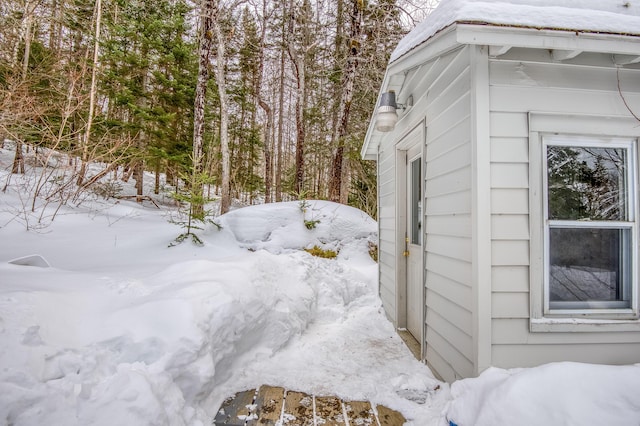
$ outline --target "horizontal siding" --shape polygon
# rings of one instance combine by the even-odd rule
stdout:
[[[426,299],[429,307],[428,312],[431,310],[443,317],[448,319],[451,324],[460,330],[468,334],[472,335],[472,316],[471,312],[462,307],[455,302],[448,299],[428,288],[426,295]],[[428,328],[432,324],[427,324]],[[470,354],[466,354],[471,358]]]
[[[491,191],[492,281],[492,365],[505,368],[533,366],[556,361],[571,361],[614,364],[640,362],[640,333],[636,332],[529,332],[530,288],[542,283],[529,283],[530,269],[529,237],[537,231],[529,228],[529,141],[528,112],[597,115],[630,115],[618,91],[618,75],[609,55],[585,54],[564,62],[553,61],[548,50],[513,49],[505,55],[490,61]],[[619,75],[624,96],[629,104],[640,109],[640,70],[622,69]],[[574,129],[578,133],[583,129]]]
[[[451,125],[452,127],[439,128],[439,125],[434,128],[427,127],[427,160],[428,162],[437,160],[442,155],[451,150],[455,149],[461,145],[470,143],[470,120],[469,111],[467,110],[458,115],[452,114],[451,120],[455,120]]]
[[[441,167],[437,160],[446,154],[452,151],[467,146],[468,153],[470,153],[470,127],[470,119],[468,115],[463,117],[459,117],[455,127],[449,128],[435,136],[433,129],[427,127],[427,144],[425,151],[426,158],[437,171]],[[444,165],[449,164],[445,161]],[[428,167],[426,172],[429,172]]]
[[[406,133],[424,118],[426,126],[426,144],[423,148],[424,161],[424,197],[423,204],[425,240],[426,332],[425,341],[427,361],[441,377],[448,379],[468,376],[473,372],[471,296],[471,204],[472,179],[470,120],[471,109],[469,48],[462,48],[434,60],[407,76],[405,90],[415,96],[415,105],[401,117],[396,134]],[[398,237],[401,230],[396,229],[397,202],[404,202],[398,193],[396,139],[384,138],[378,161],[380,268],[380,293],[386,313],[396,324],[403,320],[403,302],[398,296],[398,260],[401,241]]]
[[[396,184],[395,180],[390,180],[382,181],[381,179],[379,186],[379,190],[380,194],[382,197],[391,195],[395,195],[396,189]]]
[[[379,207],[381,210],[390,207],[395,209],[394,205],[396,197],[394,196],[396,196],[395,192],[384,194],[380,191],[379,200]]]
[[[492,283],[492,292],[523,292],[528,293],[529,289],[529,266],[493,266],[491,271]]]
[[[427,365],[435,375],[437,377],[445,381],[450,383],[462,378],[454,369],[450,362],[445,359],[433,346],[429,345],[426,348],[426,354],[425,354]]]
[[[429,235],[426,240],[426,250],[430,253],[441,256],[461,260],[465,262],[471,263],[472,259],[470,238],[465,237],[434,235]]]
[[[532,367],[551,362],[570,361],[588,363],[622,365],[638,363],[640,359],[640,344],[636,343],[600,344],[533,344],[529,343],[516,345],[493,345],[492,350],[493,365],[501,368]],[[601,337],[594,337],[598,342]]]
[[[492,262],[494,266],[504,266],[529,265],[530,260],[529,257],[529,246],[528,241],[520,240],[492,240]]]
[[[583,92],[601,91],[608,92],[617,92],[617,73],[615,68],[600,66],[579,66],[554,62],[543,63],[539,62],[524,63],[520,61],[507,61],[497,60],[490,63],[491,80],[494,85],[498,84],[510,87],[557,88],[565,90],[573,90]],[[632,81],[635,77],[631,70],[620,70],[619,76],[621,81]],[[628,90],[632,92],[640,92],[639,85],[630,84]],[[579,71],[579,79],[577,74]]]
[[[471,197],[472,182],[470,134],[471,124],[470,118],[471,110],[469,52],[466,48],[441,59],[443,69],[439,76],[428,89],[426,145],[425,150],[425,192],[424,211],[426,215],[425,226],[426,337],[427,361],[443,379],[448,380],[469,376],[473,370],[471,291]]]
[[[430,197],[427,198],[425,212],[428,215],[446,215],[467,214],[471,213],[471,190],[466,190],[466,191]]]
[[[395,267],[394,269],[395,261],[395,256],[394,252],[387,251],[386,247],[385,250],[380,250],[379,255],[379,264],[380,276],[386,276],[391,281],[395,281]]]
[[[385,313],[388,319],[393,323],[395,322],[396,312],[395,284],[395,280],[391,281],[386,278],[387,277],[381,275],[380,280],[379,295],[383,305]]]
[[[528,163],[529,149],[528,138],[496,137],[491,138],[491,162],[494,163]]]
[[[390,321],[396,324],[397,320],[396,291],[396,258],[397,254],[396,245],[396,186],[395,169],[396,165],[395,150],[386,148],[379,154],[378,165],[379,220],[379,292],[385,312]]]
[[[429,284],[429,288],[434,292],[443,297],[449,300],[455,300],[460,307],[470,312],[473,310],[472,299],[472,291],[471,287],[438,274],[431,271],[427,272],[427,273],[426,279]]]
[[[428,178],[426,182],[425,191],[433,197],[440,195],[455,193],[463,191],[467,191],[471,189],[471,168],[469,164],[464,164],[458,169],[452,170],[434,177]]]
[[[529,300],[528,293],[519,292],[507,293],[509,292],[492,293],[492,318],[529,318]]]
[[[440,315],[433,310],[428,310],[426,319],[430,329],[434,331],[438,330],[438,335],[451,347],[460,355],[464,358],[463,363],[471,363],[471,361],[465,354],[473,354],[473,340],[471,336],[451,324],[449,320],[444,316]]]
[[[437,158],[433,157],[428,157],[430,167],[425,170],[425,179],[428,180],[449,174],[453,171],[469,167],[471,164],[471,149],[470,144],[466,143],[459,144],[455,144],[448,150],[443,150]],[[432,142],[427,149],[427,155],[434,154]],[[457,164],[457,167],[452,169],[451,164]],[[466,140],[462,138],[463,143]]]
[[[457,282],[470,286],[471,286],[471,264],[462,260],[438,255],[431,252],[426,259],[426,266],[427,272],[431,271]]]
[[[491,218],[491,237],[495,240],[529,240],[529,215],[517,215],[495,214]]]
[[[445,235],[461,237],[471,237],[471,218],[469,214],[458,214],[456,215],[440,215],[442,216],[429,215],[426,219],[425,229],[428,235]]]
[[[433,351],[438,353],[443,360],[452,367],[453,373],[453,378],[445,378],[448,380],[455,380],[456,378],[473,376],[473,366],[472,362],[455,347],[436,331],[432,327],[427,327],[426,334],[427,341],[430,345],[426,346]]]
[[[492,163],[491,168],[491,188],[508,188],[512,189],[516,188],[520,188],[524,189],[529,187],[529,181],[528,176],[529,174],[528,163]]]
[[[491,214],[529,214],[529,193],[528,188],[491,188]]]
[[[621,97],[611,93],[592,91],[573,91],[564,89],[546,88],[532,88],[492,87],[490,91],[491,101],[491,109],[497,111],[523,110],[528,111],[547,111],[557,113],[578,114],[623,115],[629,114]],[[640,95],[634,94],[625,94],[625,98],[630,105],[640,105]]]
[[[563,332],[529,333],[529,321],[526,319],[495,319],[492,324],[492,329],[496,339],[494,343],[507,345],[512,344],[548,344],[552,345],[573,344],[591,344],[596,340],[603,343],[626,343],[633,342],[640,343],[640,332],[631,333],[627,332]],[[638,353],[638,361],[635,362],[640,362],[640,353]]]
[[[490,133],[492,140],[496,138],[528,138],[528,118],[527,111],[507,112],[503,112],[503,110],[497,110],[491,107],[490,120]]]

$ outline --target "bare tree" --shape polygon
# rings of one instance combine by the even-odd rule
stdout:
[[[287,51],[292,63],[296,82],[295,105],[296,138],[295,159],[295,192],[300,195],[304,190],[305,162],[304,152],[305,148],[306,128],[305,112],[307,97],[306,77],[307,56],[310,50],[316,47],[317,41],[311,43],[310,18],[310,6],[309,1],[305,0],[302,7],[297,14],[294,5],[293,0],[291,0],[289,6],[289,13],[290,15],[287,44]],[[299,32],[300,42],[296,44],[296,36]]]
[[[84,135],[81,141],[81,158],[82,164],[77,179],[77,185],[82,187],[86,172],[86,164],[88,160],[88,156],[91,133],[95,111],[97,88],[97,75],[99,59],[99,51],[102,9],[101,0],[96,0],[94,13],[95,19],[94,45],[93,52],[92,68],[89,101],[89,109],[86,127],[84,130]]]
[[[220,139],[222,163],[221,192],[220,214],[228,212],[231,204],[230,179],[230,162],[229,139],[229,104],[227,92],[226,77],[226,44],[227,40],[222,31],[222,24],[220,14],[220,3],[215,4],[214,16],[212,22],[212,27],[217,43],[216,65],[215,70],[220,106]]]
[[[209,71],[210,58],[213,42],[213,22],[216,9],[216,0],[204,0],[200,11],[199,60],[194,102],[194,124],[192,154],[192,192],[200,194],[203,190],[201,181],[198,177],[202,172],[203,168],[204,148],[204,130],[205,104]],[[202,203],[194,202],[192,206],[194,214],[201,215],[205,209]]]
[[[351,24],[349,46],[349,51],[342,81],[342,91],[339,105],[338,106],[338,117],[334,124],[334,128],[332,137],[332,141],[335,146],[333,154],[333,159],[331,177],[329,188],[329,199],[338,202],[346,203],[348,194],[343,185],[346,176],[345,157],[344,155],[345,145],[344,139],[346,135],[349,116],[354,90],[354,85],[358,63],[358,58],[361,44],[362,24],[362,18],[364,7],[362,0],[353,0],[353,9],[351,15]]]

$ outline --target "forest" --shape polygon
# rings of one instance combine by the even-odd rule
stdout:
[[[389,56],[398,42],[433,6],[428,0],[415,5],[404,0],[102,0],[3,0],[0,4],[0,144],[16,143],[12,174],[24,173],[24,152],[65,152],[69,161],[56,163],[56,185],[46,190],[60,194],[72,186],[76,192],[90,189],[109,176],[135,180],[138,199],[144,196],[144,171],[155,173],[154,193],[161,190],[160,174],[194,206],[195,215],[212,196],[217,198],[223,214],[236,202],[243,205],[303,198],[326,199],[356,206],[376,217],[376,163],[360,160],[359,153]],[[100,173],[89,173],[86,165],[97,162],[105,165]],[[45,154],[42,161],[51,167],[51,158]],[[31,191],[42,191],[44,186],[34,185]]]

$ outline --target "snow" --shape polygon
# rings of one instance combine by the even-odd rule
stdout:
[[[427,40],[443,29],[456,22],[491,24],[493,25],[586,32],[632,35],[640,35],[640,0],[466,0],[441,0],[435,10],[400,41],[390,58],[391,63]]]
[[[377,291],[377,265],[368,254],[370,244],[376,241],[376,223],[360,210],[324,201],[291,202],[245,207],[216,218],[221,230],[212,225],[199,232],[203,248],[187,242],[172,248],[167,246],[183,229],[168,221],[177,214],[174,208],[126,201],[105,200],[87,195],[81,201],[62,206],[51,223],[53,204],[40,206],[30,214],[24,188],[33,183],[33,168],[24,176],[12,176],[6,192],[0,195],[0,425],[209,425],[223,400],[240,391],[266,384],[319,395],[336,395],[348,400],[368,400],[401,411],[413,426],[445,426],[449,420],[459,425],[482,424],[630,424],[639,420],[640,366],[598,366],[568,363],[551,364],[531,369],[489,369],[478,378],[461,380],[451,385],[436,380],[426,365],[415,360],[385,317]],[[0,147],[0,183],[8,182],[13,146]],[[321,259],[301,250],[313,246],[339,251],[336,259]],[[547,423],[534,421],[533,415],[546,416]],[[36,218],[49,217],[39,226]]]
[[[507,370],[489,367],[478,379],[466,379],[451,384],[451,395],[453,399],[448,410],[448,417],[454,419],[457,425],[518,425],[523,426],[554,425],[630,425],[640,423],[640,401],[638,397],[640,390],[640,365],[622,366],[593,365],[566,362],[547,364],[536,368]]]

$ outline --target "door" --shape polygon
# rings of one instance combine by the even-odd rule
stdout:
[[[405,255],[406,259],[407,295],[406,301],[407,323],[407,329],[415,338],[418,342],[422,342],[423,318],[423,232],[422,226],[423,218],[423,178],[421,146],[418,144],[407,151],[407,203],[406,210],[407,214],[406,239],[406,248]]]

